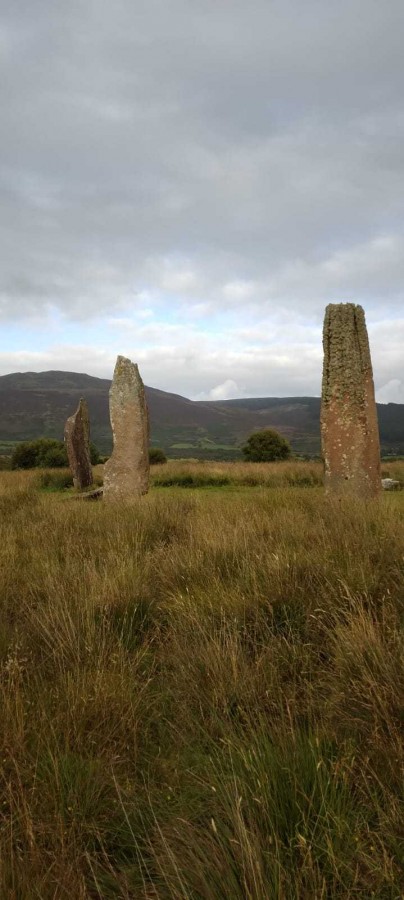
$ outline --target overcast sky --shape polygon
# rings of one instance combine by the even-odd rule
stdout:
[[[4,0],[0,40],[1,139],[0,144],[0,373],[61,369],[111,377],[118,352],[138,362],[145,383],[197,399],[248,396],[319,395],[321,386],[323,313],[326,303],[352,301],[365,306],[378,400],[404,402],[404,0],[187,0]]]

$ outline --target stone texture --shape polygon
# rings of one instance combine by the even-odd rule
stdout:
[[[113,453],[104,468],[104,500],[124,500],[147,493],[149,486],[149,418],[143,383],[139,373],[138,366],[125,357],[118,356],[110,392],[110,416],[113,435]]]
[[[86,401],[82,398],[76,411],[73,415],[68,418],[65,425],[64,434],[69,464],[73,477],[73,483],[76,488],[82,489],[92,484],[92,471],[90,453],[90,430],[88,409]]]
[[[381,480],[382,488],[382,489],[388,491],[394,491],[399,490],[401,489],[401,485],[400,481],[392,479],[393,478],[385,478]]]
[[[342,304],[331,304],[326,308],[323,335],[324,356],[321,413],[321,428],[322,448],[325,470],[325,484],[326,490],[366,497],[376,496],[381,490],[380,453],[379,437],[371,360],[364,312],[362,307],[350,303]]]

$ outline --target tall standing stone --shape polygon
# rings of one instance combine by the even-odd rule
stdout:
[[[68,458],[70,468],[72,472],[74,486],[80,489],[87,487],[92,484],[92,472],[90,450],[90,433],[89,416],[87,404],[85,400],[81,398],[77,409],[75,413],[67,419],[64,431],[64,435]]]
[[[147,493],[149,485],[149,420],[144,388],[137,364],[122,356],[118,355],[109,396],[111,425],[113,434],[113,453],[104,468],[104,500],[122,500]]]
[[[324,356],[321,409],[321,429],[322,447],[325,469],[325,486],[328,491],[345,492],[366,498],[375,496],[381,491],[380,448],[372,368],[365,318],[362,307],[351,303],[327,305],[325,315],[323,337]]]

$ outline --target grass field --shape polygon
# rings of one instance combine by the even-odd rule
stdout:
[[[84,900],[88,898],[228,900],[295,900],[341,898],[399,900],[404,896],[403,797],[403,705],[404,491],[385,495],[372,503],[324,498],[319,464],[293,463],[263,465],[175,463],[153,469],[150,495],[124,507],[70,501],[70,493],[39,490],[38,473],[0,472],[0,766],[0,897],[15,900]],[[383,471],[404,483],[404,463],[390,463]]]

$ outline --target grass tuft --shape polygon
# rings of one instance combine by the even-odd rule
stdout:
[[[67,498],[38,489],[37,473],[0,472],[0,618],[0,896],[15,898],[140,898],[183,898],[245,900],[320,898],[402,898],[404,879],[402,827],[404,757],[403,736],[404,659],[403,624],[404,493],[385,494],[370,504],[324,497],[317,464],[290,462],[272,465],[171,463],[154,476],[150,495],[122,506],[70,503]],[[404,464],[393,463],[393,477],[403,478]],[[193,491],[180,491],[192,476]]]

